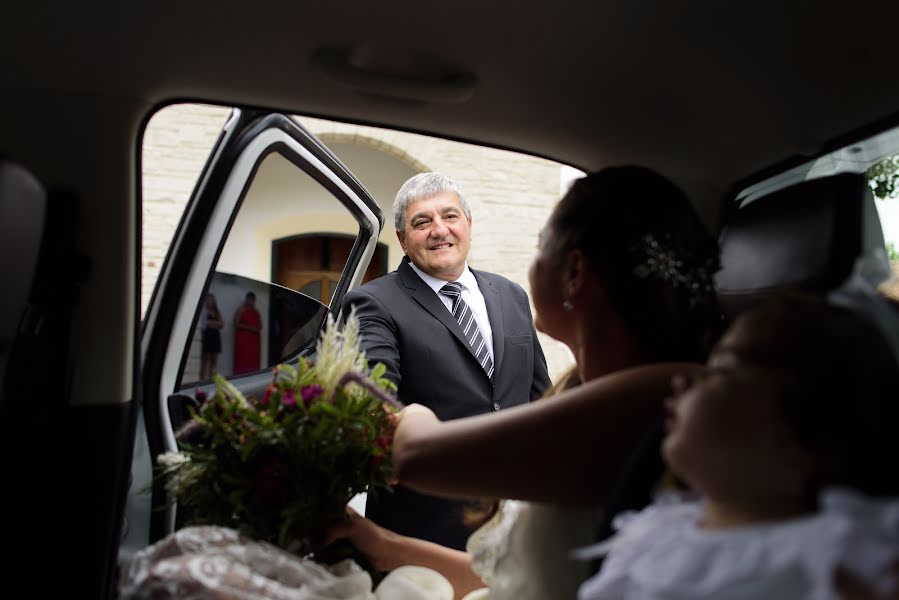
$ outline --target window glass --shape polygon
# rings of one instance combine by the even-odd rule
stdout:
[[[865,170],[875,196],[875,203],[883,230],[887,253],[894,274],[899,278],[899,145],[892,150],[895,154],[882,158]],[[899,281],[893,280],[883,286],[883,291],[892,298],[899,301]]]
[[[312,352],[318,331],[327,315],[337,284],[344,272],[361,227],[343,204],[316,180],[277,151],[264,158],[252,179],[219,257],[204,307],[189,349],[182,378],[182,386],[210,379],[213,373],[232,376],[254,373],[275,365],[298,352]],[[219,319],[208,319],[210,310],[219,315]]]

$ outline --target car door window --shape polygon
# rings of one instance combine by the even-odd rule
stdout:
[[[203,236],[200,253],[215,260],[194,309],[181,307],[192,319],[179,364],[177,390],[189,389],[219,373],[228,377],[257,373],[301,353],[310,353],[320,327],[353,278],[364,255],[366,269],[359,268],[356,284],[380,275],[387,268],[383,261],[370,262],[380,252],[371,231],[380,228],[380,216],[348,195],[340,180],[329,179],[322,168],[328,162],[337,167],[340,163],[287,116],[259,116],[252,142],[248,139],[230,156],[235,172],[207,174],[198,182],[195,201],[210,191],[234,206],[231,214],[227,206],[205,217],[208,227],[194,223],[195,235]],[[314,147],[318,155],[302,147],[292,136],[298,132]],[[346,171],[342,176],[357,184]],[[192,218],[189,209],[183,218]]]
[[[146,435],[136,437],[132,465],[132,482],[127,511],[129,526],[123,554],[171,530],[174,523],[174,510],[148,512],[148,502],[165,504],[164,490],[153,487],[152,500],[139,492],[151,484],[151,456],[176,449],[175,430],[200,389],[210,393],[212,372],[226,376],[247,396],[257,395],[270,383],[270,366],[314,351],[314,343],[326,319],[348,289],[377,274],[368,268],[378,249],[377,240],[383,225],[383,212],[362,185],[326,147],[288,116],[264,111],[236,109],[230,112],[202,170],[171,241],[144,317],[141,346],[143,402],[137,425]],[[327,294],[302,292],[286,274],[311,269],[326,273]],[[306,239],[326,250],[311,258],[279,251],[297,239]],[[217,355],[209,370],[202,371],[204,349]]]
[[[227,235],[202,303],[185,356],[181,387],[189,387],[211,378],[212,372],[228,377],[248,374],[267,369],[298,354],[314,351],[314,339],[331,309],[360,231],[360,224],[338,197],[283,154],[283,150],[275,150],[263,158],[251,180]],[[387,266],[376,259],[365,272],[363,282],[383,274]],[[380,249],[376,245],[374,258]]]

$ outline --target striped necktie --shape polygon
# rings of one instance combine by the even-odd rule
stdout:
[[[478,361],[491,380],[493,375],[494,367],[493,361],[489,353],[487,345],[480,331],[471,309],[461,297],[462,287],[458,282],[452,282],[445,284],[439,291],[451,299],[452,303],[451,313],[459,324],[468,343]]]

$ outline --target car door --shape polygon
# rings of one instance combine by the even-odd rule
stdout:
[[[323,144],[287,115],[234,108],[216,142],[175,233],[143,322],[141,396],[120,556],[126,557],[173,530],[175,509],[153,510],[166,504],[164,488],[152,485],[152,456],[176,449],[175,432],[201,394],[213,392],[214,382],[202,369],[209,354],[217,354],[214,369],[249,397],[261,392],[271,381],[271,369],[278,363],[296,361],[299,356],[314,354],[317,335],[329,317],[336,317],[343,294],[363,281],[383,224],[383,213],[365,188]],[[238,325],[251,313],[254,336]],[[207,352],[217,339],[219,353]],[[219,329],[215,336],[207,335],[209,329]]]

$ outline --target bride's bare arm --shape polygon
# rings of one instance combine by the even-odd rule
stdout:
[[[425,407],[413,404],[402,411],[394,442],[393,458],[399,483],[422,492],[461,497],[498,497],[571,504],[597,504],[605,500],[626,461],[643,436],[662,414],[664,398],[670,393],[670,382],[673,375],[698,368],[695,364],[667,363],[633,368],[599,378],[548,399],[485,415],[441,422]]]
[[[445,547],[425,540],[401,535],[381,527],[348,508],[348,519],[332,527],[327,534],[326,543],[343,538],[347,539],[361,552],[365,555],[373,567],[381,571],[389,571],[405,565],[416,565],[430,568],[444,575],[452,583],[457,600],[474,590],[486,586],[471,568],[471,559],[469,553]]]

